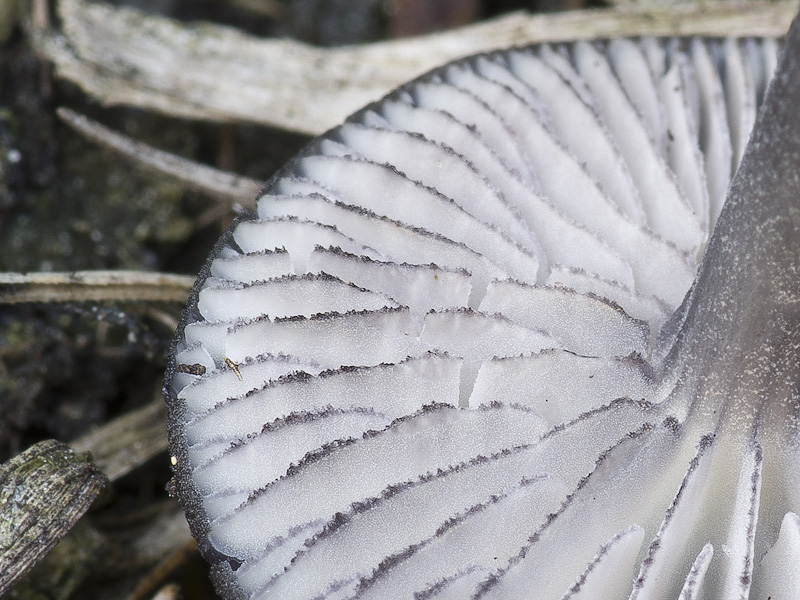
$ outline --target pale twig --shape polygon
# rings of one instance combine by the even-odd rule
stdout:
[[[153,301],[185,303],[194,281],[193,277],[170,274],[135,271],[81,271],[77,272],[35,273],[0,273],[0,304],[70,302],[132,302]]]
[[[156,305],[150,304],[149,303],[144,306],[143,314],[148,318],[162,325],[168,331],[175,331],[179,324],[179,319],[168,311],[163,310]]]
[[[222,122],[255,122],[309,134],[318,134],[342,121],[346,116],[400,84],[432,68],[459,57],[499,47],[549,41],[598,38],[619,35],[694,35],[727,36],[756,35],[783,36],[796,10],[797,2],[707,3],[652,9],[597,9],[542,15],[516,13],[451,31],[413,38],[338,48],[319,48],[288,39],[259,39],[228,27],[205,24],[201,27],[102,3],[82,0],[60,0],[59,11],[64,27],[63,36],[52,34],[41,39],[40,50],[54,62],[59,76],[74,82],[103,103],[137,106],[173,115]]]
[[[174,582],[166,585],[152,596],[152,600],[178,600],[183,597],[180,586]]]
[[[146,600],[152,596],[154,600],[177,598],[181,595],[170,595],[168,590],[180,588],[171,588],[167,587],[158,592],[157,596],[153,595],[161,584],[176,570],[183,566],[191,556],[197,552],[196,541],[192,538],[188,538],[185,543],[177,548],[156,565],[141,581],[135,590],[126,600]]]
[[[110,481],[114,481],[167,449],[166,425],[167,410],[160,387],[153,402],[123,415],[105,424],[96,430],[73,441],[71,445],[77,452],[91,452],[94,463],[103,471]]]
[[[90,140],[121,154],[140,166],[175,179],[192,188],[228,203],[235,202],[241,204],[245,208],[252,209],[255,205],[255,200],[263,183],[220,170],[155,148],[112,130],[89,118],[64,107],[57,109],[58,116],[66,123]]]
[[[106,478],[86,456],[77,453],[69,447],[54,439],[38,443],[0,466],[0,578],[0,597],[9,590],[12,585],[56,545],[88,508],[107,482]]]

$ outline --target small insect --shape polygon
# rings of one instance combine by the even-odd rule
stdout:
[[[225,358],[224,362],[235,374],[239,381],[243,381],[241,373],[239,370],[238,365],[228,358]]]

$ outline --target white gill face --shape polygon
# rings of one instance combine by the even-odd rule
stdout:
[[[678,310],[696,275],[778,58],[775,40],[618,40],[600,44],[547,45],[488,54],[452,64],[410,83],[320,138],[281,172],[258,202],[258,217],[240,223],[212,257],[178,341],[170,383],[171,435],[182,501],[224,595],[274,599],[549,598],[800,598],[800,450],[798,446],[798,315],[760,307],[761,294],[796,308],[798,279],[782,280],[787,264],[800,262],[795,245],[774,266],[778,292],[750,293],[737,248],[761,230],[736,230],[746,208],[726,211],[694,291]],[[744,307],[763,316],[737,328]],[[783,337],[769,333],[774,322],[783,323]]]

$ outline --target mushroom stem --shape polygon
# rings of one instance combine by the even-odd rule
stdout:
[[[689,388],[701,411],[726,412],[730,409],[737,419],[782,422],[796,423],[800,374],[800,167],[800,114],[795,103],[800,96],[800,19],[795,19],[786,39],[783,53],[739,168],[728,191],[726,203],[718,221],[696,279],[672,322],[662,332],[662,340],[669,348],[659,370],[676,374],[679,380],[665,383]]]

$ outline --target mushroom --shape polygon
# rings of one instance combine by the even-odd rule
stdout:
[[[800,438],[797,419],[800,400],[800,113],[800,23],[794,22],[780,59],[773,39],[629,39],[534,46],[482,54],[443,66],[399,88],[313,142],[270,181],[258,202],[258,215],[235,224],[219,243],[200,275],[178,334],[167,384],[173,462],[180,499],[222,596],[229,598],[637,598],[800,598]]]

